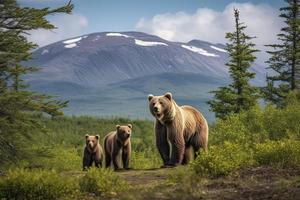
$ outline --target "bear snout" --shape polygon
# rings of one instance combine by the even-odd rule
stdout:
[[[159,110],[157,106],[154,106],[153,108],[154,112],[158,112]]]
[[[92,149],[94,146],[93,142],[89,142],[88,146]]]

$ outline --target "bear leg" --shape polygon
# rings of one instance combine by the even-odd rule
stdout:
[[[185,148],[183,143],[173,143],[172,146],[171,161],[170,159],[169,165],[172,166],[176,166],[182,163],[184,155]]]
[[[122,155],[123,168],[126,169],[128,169],[129,163],[129,156],[127,152],[124,151],[126,150],[123,150]]]
[[[167,131],[166,127],[160,124],[161,123],[157,121],[155,126],[156,140],[156,145],[157,147],[164,164],[164,166],[168,165],[169,163],[170,157],[170,147],[168,141],[167,135]]]
[[[187,165],[191,160],[193,155],[192,153],[193,147],[190,145],[185,147],[184,157],[182,163],[182,165]]]
[[[87,149],[84,150],[83,163],[83,170],[85,170],[90,167],[91,167],[92,161],[92,157],[88,151]]]
[[[120,151],[121,149],[119,146],[115,145],[113,149],[112,155],[112,159],[113,165],[115,170],[119,170],[121,168],[119,162]]]
[[[110,167],[111,165],[111,155],[107,153],[105,156],[105,164],[106,168]]]
[[[176,166],[182,163],[185,151],[185,141],[183,137],[183,133],[181,129],[180,131],[180,127],[177,127],[172,126],[168,127],[168,135],[170,142],[172,146],[171,159],[169,165],[172,166]]]
[[[123,148],[122,154],[123,168],[125,169],[129,169],[129,163],[131,151],[131,147],[129,143],[127,146]]]
[[[95,167],[99,168],[99,166],[100,168],[102,164],[100,160],[98,159],[96,159],[95,162]]]
[[[194,159],[196,159],[196,158],[199,153],[199,151],[202,146],[201,144],[202,144],[201,138],[199,133],[195,133],[193,137],[191,139],[191,143],[193,147],[194,151]]]

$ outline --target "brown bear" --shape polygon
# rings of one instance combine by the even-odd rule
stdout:
[[[86,145],[84,149],[83,162],[83,170],[85,170],[90,167],[92,166],[93,162],[94,162],[96,167],[102,167],[103,155],[103,150],[99,142],[100,138],[100,136],[98,135],[94,135],[96,136],[86,134],[85,136],[86,140]]]
[[[156,143],[158,149],[164,164],[163,167],[173,167],[180,164],[188,164],[192,157],[192,148],[194,151],[194,157],[201,147],[206,151],[208,140],[208,125],[206,120],[200,112],[196,109],[190,106],[178,106],[171,96],[173,95],[169,92],[162,96],[156,96],[150,95],[148,96],[150,112],[156,119],[155,125]],[[170,144],[172,152],[170,156]]]
[[[110,167],[112,163],[113,165],[115,170],[121,169],[120,162],[121,159],[122,161],[124,170],[125,169],[129,169],[129,162],[131,154],[131,143],[130,138],[132,131],[132,126],[133,125],[130,124],[126,125],[122,125],[124,126],[117,125],[116,127],[116,131],[111,132],[105,136],[104,141],[105,158],[106,162],[106,167]]]

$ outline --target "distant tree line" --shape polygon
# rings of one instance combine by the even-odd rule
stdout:
[[[284,19],[285,27],[281,28],[281,32],[277,36],[279,44],[265,45],[274,49],[266,52],[270,54],[269,60],[266,63],[272,75],[267,75],[266,80],[266,86],[261,88],[250,85],[250,80],[255,77],[255,73],[249,71],[249,67],[252,66],[256,58],[254,54],[258,51],[250,40],[254,38],[245,34],[245,30],[247,26],[240,22],[239,11],[234,8],[235,26],[235,32],[225,34],[228,41],[226,46],[230,59],[226,65],[229,67],[229,72],[232,83],[227,86],[218,88],[216,91],[212,91],[214,98],[207,103],[210,105],[210,110],[214,112],[217,118],[223,119],[232,114],[241,112],[249,109],[258,103],[259,98],[263,98],[266,102],[271,103],[280,108],[286,106],[286,98],[290,92],[294,92],[299,93],[300,85],[300,0],[285,0],[287,6],[280,9],[280,17]]]

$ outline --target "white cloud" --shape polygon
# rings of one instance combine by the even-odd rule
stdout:
[[[38,44],[40,47],[61,40],[68,38],[77,36],[83,34],[85,29],[88,25],[88,21],[87,18],[82,15],[78,14],[73,14],[71,15],[66,15],[54,16],[49,19],[49,21],[57,27],[57,29],[49,30],[40,29],[31,31],[30,34],[27,38],[31,41]]]
[[[251,3],[231,3],[222,11],[219,12],[208,8],[199,8],[195,13],[191,14],[183,12],[159,14],[150,19],[146,19],[144,18],[140,19],[136,25],[136,30],[142,31],[159,36],[167,40],[187,42],[193,39],[197,39],[217,43],[226,43],[225,34],[227,32],[232,32],[234,29],[234,24],[233,9],[236,8],[240,11],[240,17],[241,21],[246,23],[247,27],[246,32],[251,36],[256,36],[257,38],[253,40],[257,45],[260,50],[265,50],[264,45],[276,42],[276,34],[280,31],[280,27],[282,27],[282,22],[278,16],[279,12],[277,9],[265,4],[261,4],[255,5]],[[260,60],[264,59],[266,55],[264,54],[260,54]]]

